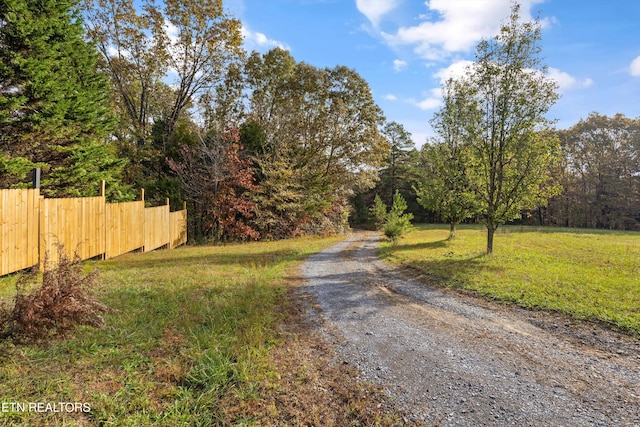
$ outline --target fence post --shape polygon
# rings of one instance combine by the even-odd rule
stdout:
[[[109,232],[109,225],[107,221],[107,217],[106,198],[106,182],[104,179],[100,181],[100,197],[105,198],[103,201],[103,207],[104,213],[103,218],[103,222],[104,228],[103,226],[104,236],[103,234],[105,252],[100,255],[100,260],[107,260],[107,235]]]
[[[142,203],[143,209],[142,225],[143,241],[142,252],[146,252],[146,221],[145,202],[144,204],[145,198],[145,192],[144,188],[140,188],[140,199]]]
[[[38,250],[39,254],[39,270],[43,272],[45,268],[46,254],[46,235],[48,218],[47,217],[48,212],[45,212],[46,209],[44,196],[39,196],[39,237],[39,246]]]
[[[174,213],[170,211],[170,199],[166,197],[164,206],[152,208],[144,208],[145,189],[139,190],[142,203],[134,202],[126,207],[126,218],[123,214],[124,207],[107,204],[105,197],[89,197],[84,200],[77,198],[45,198],[38,188],[25,190],[0,190],[0,220],[2,229],[0,239],[0,274],[7,274],[24,264],[23,268],[32,267],[41,269],[56,263],[57,259],[56,243],[66,244],[70,249],[83,245],[83,250],[79,255],[83,257],[95,257],[100,256],[104,259],[117,251],[110,251],[106,241],[115,237],[111,232],[113,217],[117,217],[119,228],[135,230],[123,237],[128,251],[141,248],[151,250],[152,246],[163,241],[165,229],[169,234],[169,238],[163,242],[171,248],[183,243],[186,238],[186,215],[187,201],[182,203],[182,211]],[[38,187],[38,171],[32,170],[33,187]],[[101,194],[105,195],[105,183],[101,181]],[[128,237],[135,232],[136,236],[135,242]],[[151,235],[148,241],[144,241],[148,230]],[[19,259],[15,256],[24,252],[25,256]],[[157,222],[157,231],[150,226]],[[142,233],[142,240],[137,234]],[[13,257],[8,258],[9,251]]]
[[[32,188],[35,189],[40,189],[41,173],[41,168],[35,168],[33,169],[32,170]]]
[[[164,228],[167,232],[167,236],[166,240],[168,241],[167,249],[172,249],[172,227],[170,209],[170,200],[167,196],[165,199],[166,211],[166,215],[167,223],[165,223]]]
[[[185,233],[182,244],[186,244],[187,243],[188,233],[188,228],[187,209],[187,202],[183,201],[184,221],[184,233]]]

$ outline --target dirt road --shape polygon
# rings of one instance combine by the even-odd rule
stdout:
[[[356,233],[347,240],[309,259],[302,269],[306,282],[303,291],[315,296],[323,322],[317,323],[336,346],[340,359],[335,362],[355,365],[364,379],[383,386],[397,407],[410,414],[407,421],[449,426],[459,425],[576,426],[640,426],[640,342],[591,326],[573,326],[570,332],[560,324],[557,331],[541,326],[557,320],[540,320],[540,314],[495,306],[431,287],[390,267],[376,258],[377,235],[370,233]]]

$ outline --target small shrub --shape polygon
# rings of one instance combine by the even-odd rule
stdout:
[[[386,237],[392,241],[393,245],[397,245],[398,239],[409,229],[410,225],[409,221],[404,218],[390,218],[384,226],[384,233]]]
[[[387,215],[383,230],[386,237],[390,239],[393,243],[393,245],[397,245],[398,239],[412,228],[411,221],[413,218],[413,214],[404,212],[407,208],[407,202],[397,190],[394,195],[392,207]]]
[[[107,311],[107,307],[90,296],[91,288],[97,284],[97,269],[85,275],[77,256],[72,260],[60,246],[58,250],[59,258],[58,265],[43,272],[41,285],[37,288],[38,276],[36,272],[26,273],[20,276],[16,284],[16,293],[14,306],[10,309],[7,304],[0,305],[0,339],[10,339],[20,342],[38,341],[57,336],[64,336],[78,325],[103,326],[104,320],[101,314]]]
[[[380,230],[384,227],[387,214],[387,207],[378,194],[376,194],[373,205],[369,209],[369,215],[371,219],[376,230]]]

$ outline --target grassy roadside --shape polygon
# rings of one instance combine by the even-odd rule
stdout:
[[[91,405],[89,412],[38,413],[15,410],[0,411],[0,425],[133,425],[192,426],[229,425],[229,409],[221,406],[231,400],[241,402],[259,398],[257,384],[267,378],[278,375],[269,364],[269,351],[280,344],[274,326],[282,317],[281,309],[286,291],[285,282],[287,274],[307,256],[341,239],[341,237],[321,239],[305,238],[284,241],[210,247],[187,247],[144,254],[132,254],[88,266],[100,268],[101,283],[96,296],[114,310],[106,316],[106,327],[101,329],[81,328],[68,340],[42,345],[18,346],[0,344],[0,404],[35,403],[79,402]],[[7,298],[13,293],[11,279],[0,279],[0,298]],[[252,420],[246,419],[240,423],[250,424]]]
[[[640,336],[640,233],[522,227],[502,227],[497,233],[492,256],[485,256],[486,235],[483,227],[461,226],[456,240],[448,242],[448,228],[444,226],[420,226],[401,240],[397,248],[385,243],[381,249],[382,256],[393,262],[415,268],[436,278],[442,285],[471,291],[497,300],[515,303],[524,307],[556,311],[570,315],[578,319],[601,321]]]

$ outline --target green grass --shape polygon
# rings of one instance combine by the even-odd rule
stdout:
[[[452,241],[447,240],[449,229],[445,226],[419,226],[395,247],[388,244],[381,249],[382,256],[393,262],[410,266],[436,277],[441,284],[474,292],[501,301],[511,302],[524,307],[562,312],[578,319],[601,321],[640,336],[640,233],[625,232],[524,227],[500,227],[495,237],[493,255],[485,256],[486,234],[485,228],[474,226],[460,226],[457,239]]]
[[[103,329],[80,328],[71,339],[39,345],[16,346],[0,343],[0,402],[81,402],[90,404],[91,412],[84,414],[43,414],[16,412],[0,412],[0,425],[210,426],[225,424],[221,397],[231,392],[249,398],[258,379],[270,374],[266,361],[269,349],[277,341],[273,326],[279,315],[278,309],[283,299],[287,274],[308,255],[336,242],[339,238],[317,239],[306,238],[279,242],[200,247],[187,247],[144,254],[130,254],[105,262],[90,263],[87,268],[99,268],[101,283],[96,296],[114,310],[106,315],[106,325]],[[0,298],[8,299],[13,293],[12,278],[0,279]]]

